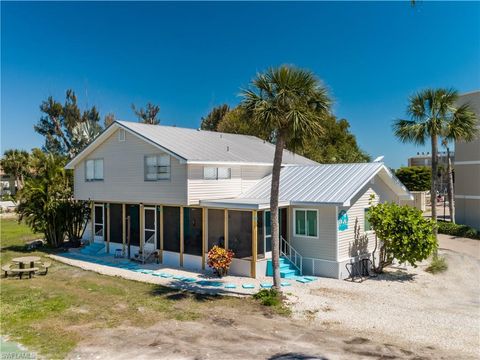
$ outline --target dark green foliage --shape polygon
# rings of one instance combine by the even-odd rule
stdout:
[[[64,105],[50,97],[40,105],[40,110],[44,114],[34,128],[36,132],[45,137],[45,143],[43,147],[45,151],[60,155],[65,155],[69,157],[73,157],[77,154],[87,145],[103,130],[99,123],[100,117],[98,112],[95,106],[87,109],[82,112],[78,106],[76,96],[73,90],[67,90]]]
[[[91,210],[87,201],[79,201],[72,199],[70,199],[64,203],[65,218],[65,222],[66,232],[69,240],[73,241],[77,241],[82,238],[85,226],[89,219]]]
[[[158,119],[158,115],[160,111],[160,107],[149,102],[150,103],[147,103],[145,108],[141,108],[137,109],[133,103],[132,105],[132,109],[135,114],[138,118],[139,122],[147,124],[157,125],[160,123],[160,119]]]
[[[466,225],[462,225],[449,222],[439,221],[438,224],[438,232],[444,234],[450,235],[458,237],[464,237],[474,239],[480,239],[480,231]]]
[[[205,117],[202,117],[201,122],[200,128],[203,130],[216,131],[222,131],[218,130],[218,126],[225,116],[230,110],[230,107],[226,104],[224,104],[213,108],[209,114]]]
[[[448,269],[448,265],[445,257],[435,256],[434,256],[430,264],[426,269],[426,271],[431,273],[434,274],[443,272],[447,270]]]
[[[262,289],[257,293],[253,295],[254,299],[258,300],[262,305],[272,308],[277,314],[284,316],[288,316],[291,314],[291,310],[284,304],[282,293],[273,288],[271,289]]]
[[[401,206],[394,203],[383,203],[371,207],[368,213],[368,219],[378,237],[382,242],[379,269],[380,271],[394,259],[396,259],[401,263],[409,262],[414,268],[417,262],[427,259],[437,248],[437,241],[434,235],[435,225],[435,221],[424,218],[422,212],[415,208],[407,206]]]
[[[12,176],[16,181],[20,190],[24,184],[24,179],[27,174],[28,176],[29,153],[23,150],[13,149],[4,151],[4,155],[0,161],[0,165],[5,173],[6,174]]]
[[[422,166],[413,166],[409,167],[403,167],[395,171],[395,173],[398,179],[406,186],[408,190],[413,191],[429,191],[431,184],[431,168]]]

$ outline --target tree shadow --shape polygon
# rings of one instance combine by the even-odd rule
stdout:
[[[221,289],[207,289],[193,283],[185,283],[181,281],[175,281],[177,280],[171,282],[167,285],[155,285],[150,293],[154,296],[161,296],[166,299],[171,300],[178,301],[186,299],[192,299],[198,302],[204,302],[219,299],[224,295],[228,293]],[[208,291],[210,290],[217,290],[215,291]]]
[[[397,271],[387,271],[379,274],[375,277],[371,277],[369,278],[370,280],[379,281],[402,282],[411,282],[415,280],[415,278],[416,274],[414,274],[399,270],[395,270]]]
[[[268,360],[328,360],[328,358],[320,356],[304,354],[302,353],[291,352],[289,353],[276,354],[268,358]]]

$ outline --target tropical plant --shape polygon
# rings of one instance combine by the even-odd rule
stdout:
[[[217,131],[218,124],[220,123],[226,114],[230,111],[230,107],[226,104],[224,104],[217,107],[214,107],[206,117],[202,117],[200,127],[202,130]]]
[[[406,186],[408,190],[413,191],[428,191],[430,187],[432,181],[432,177],[431,168],[423,166],[412,166],[408,167],[402,167],[394,172],[395,174],[400,181]]]
[[[284,148],[288,146],[294,149],[298,146],[304,144],[305,140],[313,134],[320,134],[322,130],[322,122],[329,112],[331,102],[326,89],[312,72],[294,67],[285,65],[277,68],[270,68],[264,73],[257,74],[250,87],[242,91],[242,105],[246,110],[253,124],[265,129],[274,136],[275,148],[272,173],[270,206],[271,216],[272,257],[274,277],[274,287],[280,292],[280,276],[279,259],[280,255],[279,236],[278,207],[280,179],[280,173]]]
[[[95,106],[87,109],[82,112],[78,106],[77,102],[77,98],[73,90],[67,90],[65,103],[63,104],[55,100],[51,96],[40,105],[40,110],[44,114],[33,128],[36,132],[45,137],[44,151],[66,156],[71,158],[77,154],[87,145],[103,130],[99,123],[100,117],[98,112]]]
[[[140,122],[146,124],[157,125],[160,123],[160,119],[158,119],[158,115],[160,111],[160,107],[149,102],[148,101],[145,108],[137,108],[133,103],[131,106],[133,111],[138,118]]]
[[[220,277],[226,275],[231,264],[234,254],[232,250],[227,250],[219,246],[215,245],[208,253],[207,265],[214,270],[215,273]]]
[[[415,208],[408,206],[403,206],[393,203],[382,203],[370,207],[368,214],[368,220],[375,232],[375,236],[380,239],[379,260],[378,267],[375,263],[375,267],[378,272],[382,272],[384,267],[392,263],[393,259],[397,259],[401,263],[409,262],[415,268],[417,262],[427,259],[437,248],[437,241],[434,233],[436,226],[435,220],[424,218],[422,212]]]
[[[5,173],[13,177],[14,178],[18,188],[18,191],[22,189],[24,185],[25,177],[28,173],[29,158],[29,154],[27,151],[15,149],[5,150],[4,155],[0,161],[0,165]]]
[[[393,126],[394,134],[403,142],[411,142],[422,146],[429,138],[431,143],[432,163],[432,174],[437,174],[438,162],[438,142],[443,137],[450,139],[463,139],[468,140],[474,138],[477,132],[476,119],[474,114],[468,104],[457,106],[456,104],[459,96],[457,91],[452,89],[427,89],[419,92],[413,95],[409,98],[409,104],[407,108],[407,113],[411,119],[399,119],[395,121]],[[436,192],[437,186],[437,177],[433,175],[431,186],[431,197],[432,217],[436,222],[437,218],[436,206],[437,202]]]
[[[75,200],[71,198],[66,201],[64,206],[65,216],[65,221],[66,233],[70,242],[71,240],[72,244],[78,243],[82,237],[87,223],[90,218],[91,214],[91,209],[87,201]]]

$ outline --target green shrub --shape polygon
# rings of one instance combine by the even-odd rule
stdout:
[[[430,264],[426,269],[426,271],[431,273],[434,274],[443,272],[447,270],[448,269],[448,265],[445,257],[434,256]]]
[[[480,232],[473,228],[466,225],[455,224],[450,222],[438,221],[438,232],[444,234],[460,237],[463,237],[475,239],[480,239]]]
[[[278,291],[272,288],[273,289],[262,289],[257,293],[253,295],[254,299],[259,300],[261,304],[265,306],[270,307],[279,315],[287,316],[291,314],[291,310],[284,304],[282,296]]]

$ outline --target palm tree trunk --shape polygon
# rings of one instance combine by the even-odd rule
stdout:
[[[448,183],[447,192],[449,205],[450,221],[455,224],[455,213],[454,194],[453,175],[453,171],[451,162],[450,151],[448,146],[446,146],[447,156],[447,179]]]
[[[436,223],[437,219],[437,213],[436,209],[437,201],[436,191],[438,178],[437,174],[438,164],[438,139],[436,134],[431,135],[432,158],[432,171],[431,194],[431,217]],[[437,230],[435,226],[434,233],[435,238],[437,238]]]
[[[273,287],[278,291],[280,291],[280,281],[281,283],[279,262],[280,256],[279,225],[278,210],[280,177],[280,175],[283,154],[283,150],[285,143],[285,135],[280,131],[276,140],[275,152],[272,173],[270,206],[271,214],[271,230],[272,252],[273,282]]]

